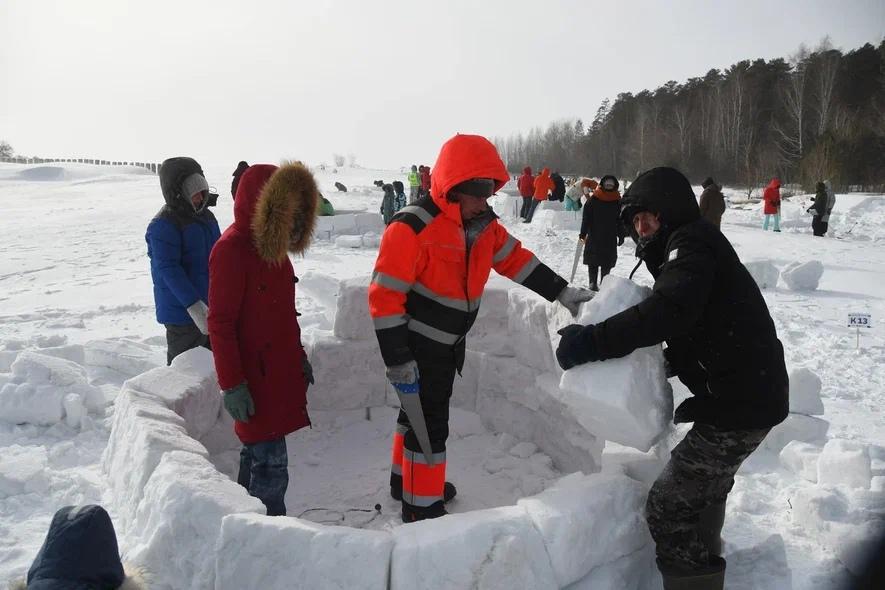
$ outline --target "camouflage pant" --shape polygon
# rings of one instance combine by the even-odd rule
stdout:
[[[713,505],[724,503],[734,484],[734,476],[742,463],[760,444],[769,430],[725,430],[709,425],[697,423],[674,449],[669,462],[650,490],[646,506],[646,518],[651,534],[655,541],[658,560],[661,565],[692,570],[707,566],[711,555],[698,535],[697,528],[700,512]]]

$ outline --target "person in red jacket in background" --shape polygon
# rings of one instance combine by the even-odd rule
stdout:
[[[421,166],[419,170],[420,175],[421,191],[421,196],[425,197],[429,195],[431,187],[431,180],[430,167],[426,166]]]
[[[384,233],[368,294],[369,306],[388,379],[397,391],[401,404],[392,449],[391,496],[401,500],[404,523],[446,515],[445,502],[455,495],[455,487],[445,481],[449,407],[455,373],[463,367],[466,336],[476,318],[486,282],[492,269],[552,301],[556,300],[576,315],[579,304],[592,298],[592,292],[571,287],[506,231],[486,201],[509,180],[509,174],[494,145],[482,136],[457,135],[444,144],[434,167],[431,195],[399,211]]]
[[[523,223],[530,223],[533,217],[535,211],[539,203],[548,199],[548,194],[554,189],[555,185],[550,176],[550,169],[545,167],[534,181],[533,199]]]
[[[773,178],[765,188],[763,193],[764,209],[765,216],[762,230],[767,231],[769,226],[769,221],[773,218],[774,223],[773,228],[773,232],[780,232],[780,209],[781,205],[780,188],[781,184],[779,178]]]
[[[526,166],[518,180],[517,185],[519,193],[523,201],[520,212],[519,217],[525,219],[531,206],[534,190],[534,180],[531,167]]]
[[[306,406],[306,389],[313,380],[312,370],[303,349],[295,305],[295,274],[287,252],[301,253],[309,246],[315,224],[319,192],[312,174],[299,162],[280,167],[264,164],[250,166],[241,176],[234,208],[235,220],[216,243],[209,258],[209,291],[213,305],[209,312],[208,323],[218,381],[224,396],[224,407],[235,420],[235,431],[242,443],[238,482],[266,505],[268,515],[286,515],[284,499],[288,483],[288,461],[285,436],[310,424]]]

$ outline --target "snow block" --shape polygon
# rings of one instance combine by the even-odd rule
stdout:
[[[46,448],[42,446],[23,446],[15,444],[4,447],[0,457],[0,499],[27,493],[45,494],[50,488],[48,457]]]
[[[381,241],[381,235],[373,232],[369,232],[362,235],[362,242],[364,248],[379,248]]]
[[[744,261],[745,266],[755,281],[760,289],[767,289],[776,287],[780,276],[780,272],[776,266],[769,260]]]
[[[607,589],[630,590],[644,590],[654,588],[660,588],[661,578],[655,562],[655,550],[653,545],[649,545],[633,553],[622,557],[614,561],[595,568],[584,578],[572,585],[568,586],[567,590],[592,590]]]
[[[136,341],[120,338],[118,339],[104,339],[87,342],[84,347],[85,353],[85,361],[87,365],[110,368],[127,376],[135,376],[156,367],[165,366],[166,362],[165,353],[159,348]]]
[[[672,390],[666,378],[663,353],[660,345],[637,350],[625,357],[586,364],[564,372],[560,382],[560,401],[572,409],[577,420],[590,432],[601,438],[646,451],[668,431],[673,411]],[[580,324],[596,324],[644,299],[651,292],[648,288],[640,286],[624,278],[610,275],[603,281],[600,291],[592,301],[583,306],[579,320]]]
[[[329,332],[317,331],[306,338],[305,348],[314,371],[315,384],[308,389],[308,400],[310,409],[323,410],[350,410],[363,408],[384,406],[386,401],[386,392],[389,387],[386,377],[385,368],[376,340],[341,340]]]
[[[359,235],[356,219],[354,214],[342,214],[331,216],[321,216],[316,218],[315,236],[320,238],[329,239],[339,235]]]
[[[509,506],[460,514],[452,514],[441,519],[429,520],[403,526],[395,529],[391,565],[391,590],[460,590],[466,588],[500,588],[532,590],[557,587],[556,577],[542,538],[524,507]]]
[[[126,381],[123,387],[136,391],[156,396],[170,409],[183,418],[188,432],[194,438],[199,439],[208,433],[218,420],[222,402],[222,397],[217,383],[212,352],[204,348],[198,347],[181,354],[173,360],[172,366],[157,367]]]
[[[490,280],[485,289],[482,298],[482,302],[476,319],[466,339],[466,347],[471,350],[503,356],[513,356],[514,348],[508,335],[508,327],[510,311],[508,307],[509,292],[514,285],[508,280],[490,276]]]
[[[819,447],[806,443],[798,441],[790,441],[781,451],[779,457],[782,465],[803,479],[813,483],[817,483],[818,477],[818,460],[821,450]]]
[[[177,450],[185,451],[206,457],[209,453],[203,446],[187,434],[184,420],[174,412],[166,407],[159,398],[124,387],[116,399],[113,423],[107,447],[102,458],[102,469],[107,478],[111,493],[117,504],[120,525],[125,532],[132,523],[146,483],[165,454]]]
[[[361,235],[340,235],[334,238],[334,242],[337,247],[350,248],[362,248],[363,244]]]
[[[216,545],[220,536],[223,517],[237,513],[265,513],[263,503],[249,495],[243,487],[218,472],[206,458],[189,452],[173,451],[164,455],[145,486],[143,498],[139,504],[131,536],[139,540],[131,544],[125,558],[135,563],[162,564],[158,571],[152,571],[154,584],[159,588],[163,583],[175,588],[190,588],[195,590],[213,587],[216,559]],[[261,587],[246,585],[242,587]]]
[[[790,413],[784,421],[772,428],[762,443],[765,447],[775,452],[779,452],[790,442],[795,440],[808,443],[820,443],[826,440],[829,424],[826,420],[801,414]]]
[[[369,274],[361,277],[344,280],[339,283],[336,311],[333,330],[335,337],[350,340],[370,340],[377,343],[372,320],[368,308],[368,289],[371,279]]]
[[[457,408],[472,412],[476,412],[476,404],[479,380],[484,354],[470,350],[466,350],[464,365],[462,369],[460,377],[456,376],[453,386],[453,392],[451,400],[451,405]]]
[[[526,289],[510,289],[509,296],[508,333],[511,345],[521,363],[540,372],[559,373],[559,368],[555,361],[554,350],[551,344],[548,310],[550,304],[540,296]]]
[[[811,291],[816,290],[824,271],[823,264],[819,261],[813,260],[806,263],[794,262],[785,267],[781,274],[789,289],[796,291]]]
[[[547,229],[574,232],[576,235],[580,230],[582,219],[582,211],[568,211],[547,209],[549,210],[539,210],[533,218],[533,224],[540,224],[540,227]]]
[[[670,456],[668,448],[665,444],[658,445],[648,452],[641,452],[633,448],[607,441],[602,452],[602,473],[621,473],[650,487],[662,472]]]
[[[819,416],[824,414],[824,408],[821,397],[821,380],[814,372],[806,368],[798,368],[789,373],[789,390],[790,412],[812,416]]]
[[[825,445],[818,460],[817,469],[817,480],[820,485],[844,485],[856,488],[869,489],[871,482],[871,460],[868,445],[843,439],[831,439]]]
[[[215,590],[240,590],[246,588],[295,588],[375,589],[388,587],[388,571],[394,539],[390,533],[335,526],[325,526],[295,518],[284,518],[247,514],[236,514],[224,518],[217,553]]]
[[[359,234],[364,234],[370,232],[380,234],[384,232],[385,228],[382,215],[379,213],[356,213],[354,216],[355,225]]]
[[[105,407],[106,401],[103,393],[100,389],[89,384],[87,375],[83,367],[68,360],[32,351],[22,351],[17,356],[11,367],[12,379],[0,389],[0,415],[3,419],[12,423],[28,423],[46,425],[58,423],[64,416],[63,399],[66,394],[75,393],[80,395],[89,410],[96,411]]]
[[[65,359],[79,365],[86,365],[86,359],[84,346],[79,344],[73,344],[71,345],[65,345],[41,349],[39,352],[47,355]]]
[[[489,205],[499,217],[506,218],[517,218],[523,203],[522,197],[503,194],[498,194],[491,197],[488,201]]]
[[[643,485],[625,476],[596,474],[590,475],[575,473],[564,477],[551,487],[536,496],[519,500],[517,505],[525,509],[543,539],[559,588],[564,587],[583,578],[593,570],[650,545],[652,541],[643,514],[647,490]]]
[[[564,211],[564,201],[558,201],[544,200],[539,203],[537,207],[537,212],[550,211]]]

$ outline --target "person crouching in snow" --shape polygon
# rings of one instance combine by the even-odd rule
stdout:
[[[669,376],[678,376],[693,395],[675,411],[674,423],[694,422],[694,426],[673,450],[669,462],[649,492],[645,516],[656,547],[658,566],[663,576],[665,590],[681,588],[723,588],[726,561],[722,559],[720,534],[724,520],[726,499],[739,466],[756,449],[771,428],[784,420],[788,412],[788,382],[783,348],[760,290],[724,235],[700,215],[699,208],[688,180],[674,168],[655,168],[637,177],[621,201],[621,219],[638,245],[637,253],[655,279],[652,293],[646,300],[596,325],[563,327],[556,355],[560,366],[566,370],[584,363],[626,356],[637,349],[667,342],[665,354]]]
[[[53,517],[44,541],[28,572],[26,580],[13,581],[9,586],[10,590],[122,590],[144,590],[148,588],[143,569],[131,567],[121,562],[116,534],[110,517],[104,508],[98,505],[65,506],[58,510]]]
[[[150,260],[157,321],[165,325],[167,342],[167,365],[179,354],[199,346],[208,346],[207,336],[208,290],[208,262],[211,251],[220,234],[218,223],[209,209],[209,186],[198,163],[190,157],[178,157],[165,160],[160,166],[159,175],[162,193],[166,203],[149,224],[145,236]]]
[[[463,368],[466,335],[476,318],[483,291],[492,269],[552,301],[557,300],[576,315],[579,304],[592,298],[592,292],[571,287],[506,231],[486,201],[509,180],[509,175],[494,145],[482,136],[456,135],[444,144],[435,165],[430,195],[397,213],[383,235],[368,294],[369,308],[388,378],[402,402],[393,441],[390,495],[401,502],[404,523],[446,515],[445,502],[455,496],[455,487],[445,481],[449,407],[455,373]]]
[[[250,166],[241,177],[234,208],[234,222],[224,233],[213,250],[209,261],[211,306],[208,320],[216,370],[225,408],[235,420],[235,431],[242,443],[238,482],[266,505],[268,515],[286,515],[284,498],[288,483],[288,461],[285,436],[310,424],[306,406],[306,389],[313,381],[312,369],[303,349],[295,304],[295,274],[287,252],[300,253],[308,248],[315,225],[319,194],[313,175],[300,162],[278,167],[265,164]]]

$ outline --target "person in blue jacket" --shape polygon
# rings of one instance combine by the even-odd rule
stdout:
[[[159,172],[162,193],[166,203],[151,221],[145,235],[150,261],[157,321],[166,327],[168,365],[180,353],[198,346],[209,347],[207,319],[208,313],[209,254],[220,235],[218,223],[208,207],[213,196],[200,166],[193,158],[177,157],[165,160],[161,165]]]

